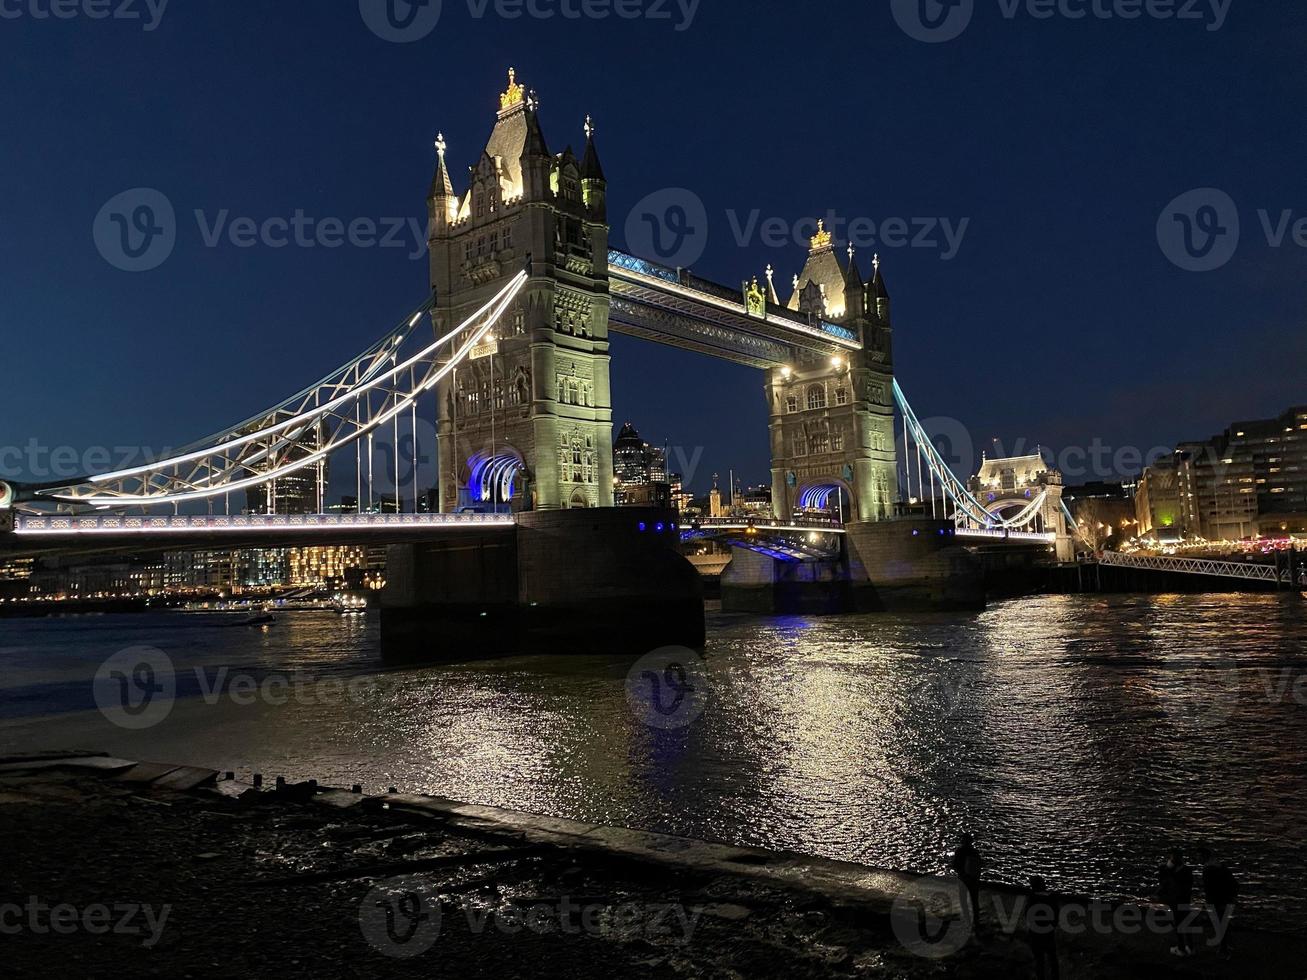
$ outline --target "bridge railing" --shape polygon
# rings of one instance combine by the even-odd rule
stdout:
[[[1000,528],[974,528],[958,527],[955,532],[956,537],[1033,542],[1053,544],[1057,541],[1057,535],[1053,532],[1027,532],[1011,530]]]
[[[36,517],[20,515],[16,517],[14,532],[19,535],[119,534],[247,532],[355,528],[395,529],[406,528],[512,526],[515,520],[511,514],[469,514],[355,514],[152,516],[86,516],[56,515]]]
[[[1280,573],[1274,565],[1224,561],[1199,558],[1129,555],[1111,552],[1106,552],[1099,557],[1100,564],[1109,566],[1188,574],[1192,574],[1275,583],[1280,583]]]
[[[687,529],[704,528],[727,528],[731,529],[753,527],[770,530],[811,530],[832,533],[844,533],[844,526],[834,519],[806,518],[793,518],[781,521],[769,516],[696,518],[685,525]]]

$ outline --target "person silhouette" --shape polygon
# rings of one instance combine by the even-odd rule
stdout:
[[[1167,862],[1159,870],[1160,897],[1170,911],[1172,925],[1175,933],[1175,944],[1169,949],[1173,956],[1190,956],[1194,952],[1187,919],[1192,904],[1194,880],[1192,871],[1185,863],[1182,851],[1177,848],[1169,854]]]
[[[1204,897],[1212,915],[1215,934],[1219,938],[1218,953],[1222,959],[1228,959],[1230,954],[1230,935],[1239,885],[1229,868],[1215,861],[1209,848],[1203,847],[1196,851],[1195,857],[1202,866],[1202,881]]]
[[[958,845],[950,861],[950,868],[957,876],[965,892],[966,898],[964,902],[960,891],[959,902],[974,931],[978,931],[980,926],[979,890],[983,864],[981,857],[974,845],[974,836],[965,832],[960,835]]]
[[[1025,915],[1025,935],[1035,960],[1036,977],[1040,980],[1059,980],[1060,974],[1057,947],[1057,937],[1060,911],[1056,900],[1048,890],[1045,880],[1039,876],[1032,876],[1029,881]]]

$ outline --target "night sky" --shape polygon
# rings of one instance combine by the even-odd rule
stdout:
[[[624,244],[627,215],[638,200],[663,188],[689,188],[705,204],[709,236],[695,272],[733,285],[773,264],[785,299],[805,249],[738,241],[727,213],[796,222],[832,211],[849,218],[969,220],[958,252],[880,244],[857,251],[864,271],[877,250],[894,303],[897,373],[919,415],[957,418],[976,445],[1153,447],[1211,435],[1233,420],[1268,416],[1305,401],[1307,251],[1290,230],[1275,248],[1257,212],[1307,218],[1304,187],[1307,8],[1301,3],[1233,0],[1218,31],[1210,0],[1194,5],[1201,20],[1033,17],[1013,0],[977,0],[969,27],[948,43],[920,43],[898,26],[889,0],[821,3],[703,0],[688,23],[677,1],[646,0],[671,19],[505,19],[476,0],[445,0],[439,25],[422,41],[390,44],[368,28],[357,0],[250,2],[172,0],[153,31],[144,0],[131,7],[143,20],[33,17],[33,0],[4,0],[0,20],[0,334],[6,347],[0,447],[177,446],[253,414],[344,362],[424,298],[428,269],[406,233],[403,248],[207,247],[193,211],[216,217],[410,218],[423,222],[437,130],[444,132],[456,181],[484,146],[510,64],[539,95],[549,148],[584,147],[583,118],[592,113],[607,178],[614,245]],[[756,482],[768,478],[766,415],[759,372],[618,336],[612,341],[614,421],[632,420],[649,440],[704,452],[691,482],[703,490],[715,469]],[[161,190],[178,214],[176,250],[151,272],[121,272],[102,257],[91,232],[98,213],[114,195],[140,186]],[[1237,205],[1242,237],[1232,260],[1211,272],[1183,271],[1163,253],[1156,229],[1169,201],[1195,188],[1220,188]]]

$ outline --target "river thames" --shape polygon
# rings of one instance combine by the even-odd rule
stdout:
[[[982,613],[813,618],[710,615],[702,714],[682,727],[648,727],[626,697],[629,658],[513,658],[408,671],[379,668],[377,618],[289,612],[265,629],[232,627],[230,617],[182,613],[0,622],[0,748],[86,748],[130,758],[184,763],[382,791],[390,787],[595,822],[775,848],[924,872],[939,872],[959,831],[975,832],[992,878],[1016,883],[1041,872],[1058,888],[1111,896],[1146,896],[1166,848],[1209,843],[1243,880],[1242,906],[1268,925],[1297,926],[1307,914],[1307,884],[1302,877],[1307,743],[1307,603],[1297,596],[1049,596],[999,603]],[[106,658],[136,646],[156,648],[175,672],[177,695],[158,724],[131,730],[112,723],[96,707],[91,680]]]

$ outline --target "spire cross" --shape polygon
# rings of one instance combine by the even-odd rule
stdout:
[[[797,291],[799,287],[799,277],[796,273],[793,278],[793,288]]]
[[[773,280],[774,270],[770,262],[765,269],[765,274],[768,281],[770,286]]]
[[[539,107],[539,102],[536,90],[532,89],[528,91],[526,98],[526,104],[528,109],[535,112]]]
[[[852,243],[850,242],[847,249],[848,258],[852,261],[855,253],[855,249]]]
[[[595,131],[592,121],[592,118],[588,113],[585,120],[584,130],[588,139],[593,138]]]
[[[443,136],[443,133],[438,133],[435,145],[438,154],[442,161],[447,149],[447,145]]]
[[[873,256],[873,260],[872,264],[875,271],[878,272],[880,267],[880,263],[879,254],[875,253]]]

